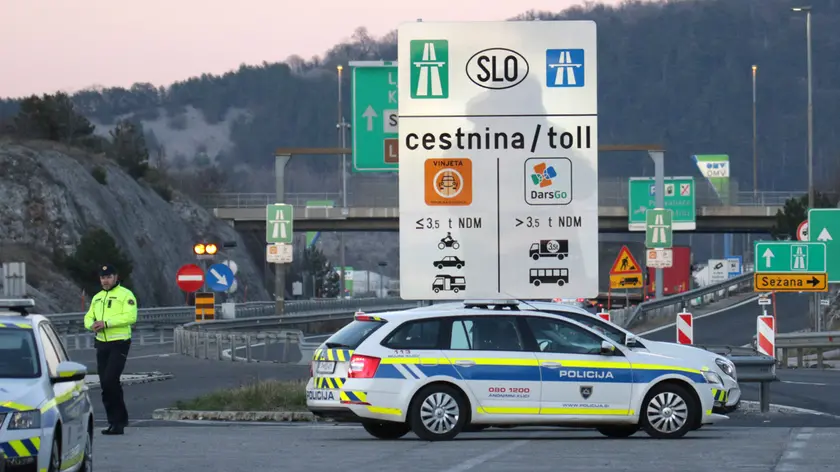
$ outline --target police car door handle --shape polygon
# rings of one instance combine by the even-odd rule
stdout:
[[[554,362],[546,362],[542,364],[543,367],[552,368],[558,368],[562,366],[560,363]]]
[[[476,362],[472,360],[457,360],[455,363],[456,365],[465,367],[474,366],[476,365]]]

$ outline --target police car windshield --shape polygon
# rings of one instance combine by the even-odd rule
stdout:
[[[33,334],[30,329],[6,329],[0,328],[0,379],[19,378],[40,378],[40,364]]]
[[[347,325],[327,339],[325,345],[329,348],[335,348],[356,349],[363,341],[384,324],[383,322],[373,321],[365,321],[355,320]]]

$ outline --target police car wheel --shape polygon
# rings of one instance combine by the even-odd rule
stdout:
[[[54,434],[52,443],[50,459],[48,472],[59,472],[61,463],[61,455],[60,444],[58,436]]]
[[[451,440],[464,429],[467,417],[468,405],[459,391],[447,385],[434,384],[421,389],[414,397],[409,412],[409,423],[412,431],[421,439],[430,441]]]
[[[365,422],[362,426],[369,434],[379,439],[398,439],[404,436],[410,431],[410,427],[406,423],[386,422]]]
[[[641,412],[641,426],[649,436],[659,439],[673,439],[682,437],[698,423],[698,410],[694,399],[683,386],[672,384],[660,384],[651,389],[645,398]]]
[[[597,428],[598,432],[605,436],[612,438],[626,438],[631,436],[639,431],[640,427],[637,425],[617,425],[615,426],[605,426]]]
[[[92,442],[93,440],[92,435],[92,431],[87,431],[86,438],[82,465],[80,471],[81,472],[93,472],[93,459]]]

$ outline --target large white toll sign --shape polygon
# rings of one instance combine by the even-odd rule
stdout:
[[[401,297],[405,299],[541,299],[595,297],[598,293],[598,161],[596,24],[590,21],[512,22],[418,22],[401,25],[398,32],[400,240]]]

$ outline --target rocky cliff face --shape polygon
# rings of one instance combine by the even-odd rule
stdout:
[[[27,263],[27,277],[33,297],[39,302],[39,311],[46,313],[80,311],[83,304],[81,290],[55,267],[50,256],[55,248],[60,248],[71,254],[85,232],[93,227],[103,228],[113,236],[121,250],[133,261],[132,286],[141,307],[183,305],[186,297],[175,284],[175,275],[181,265],[195,261],[192,251],[193,244],[202,238],[219,242],[236,240],[238,248],[226,249],[223,258],[232,258],[238,265],[238,292],[231,297],[241,300],[247,286],[247,300],[269,300],[256,266],[248,256],[240,236],[227,224],[214,218],[211,213],[176,192],[169,203],[149,187],[134,180],[109,160],[53,143],[33,142],[22,143],[0,140],[0,261],[21,261]],[[90,174],[95,165],[106,169],[106,182],[102,185]]]

